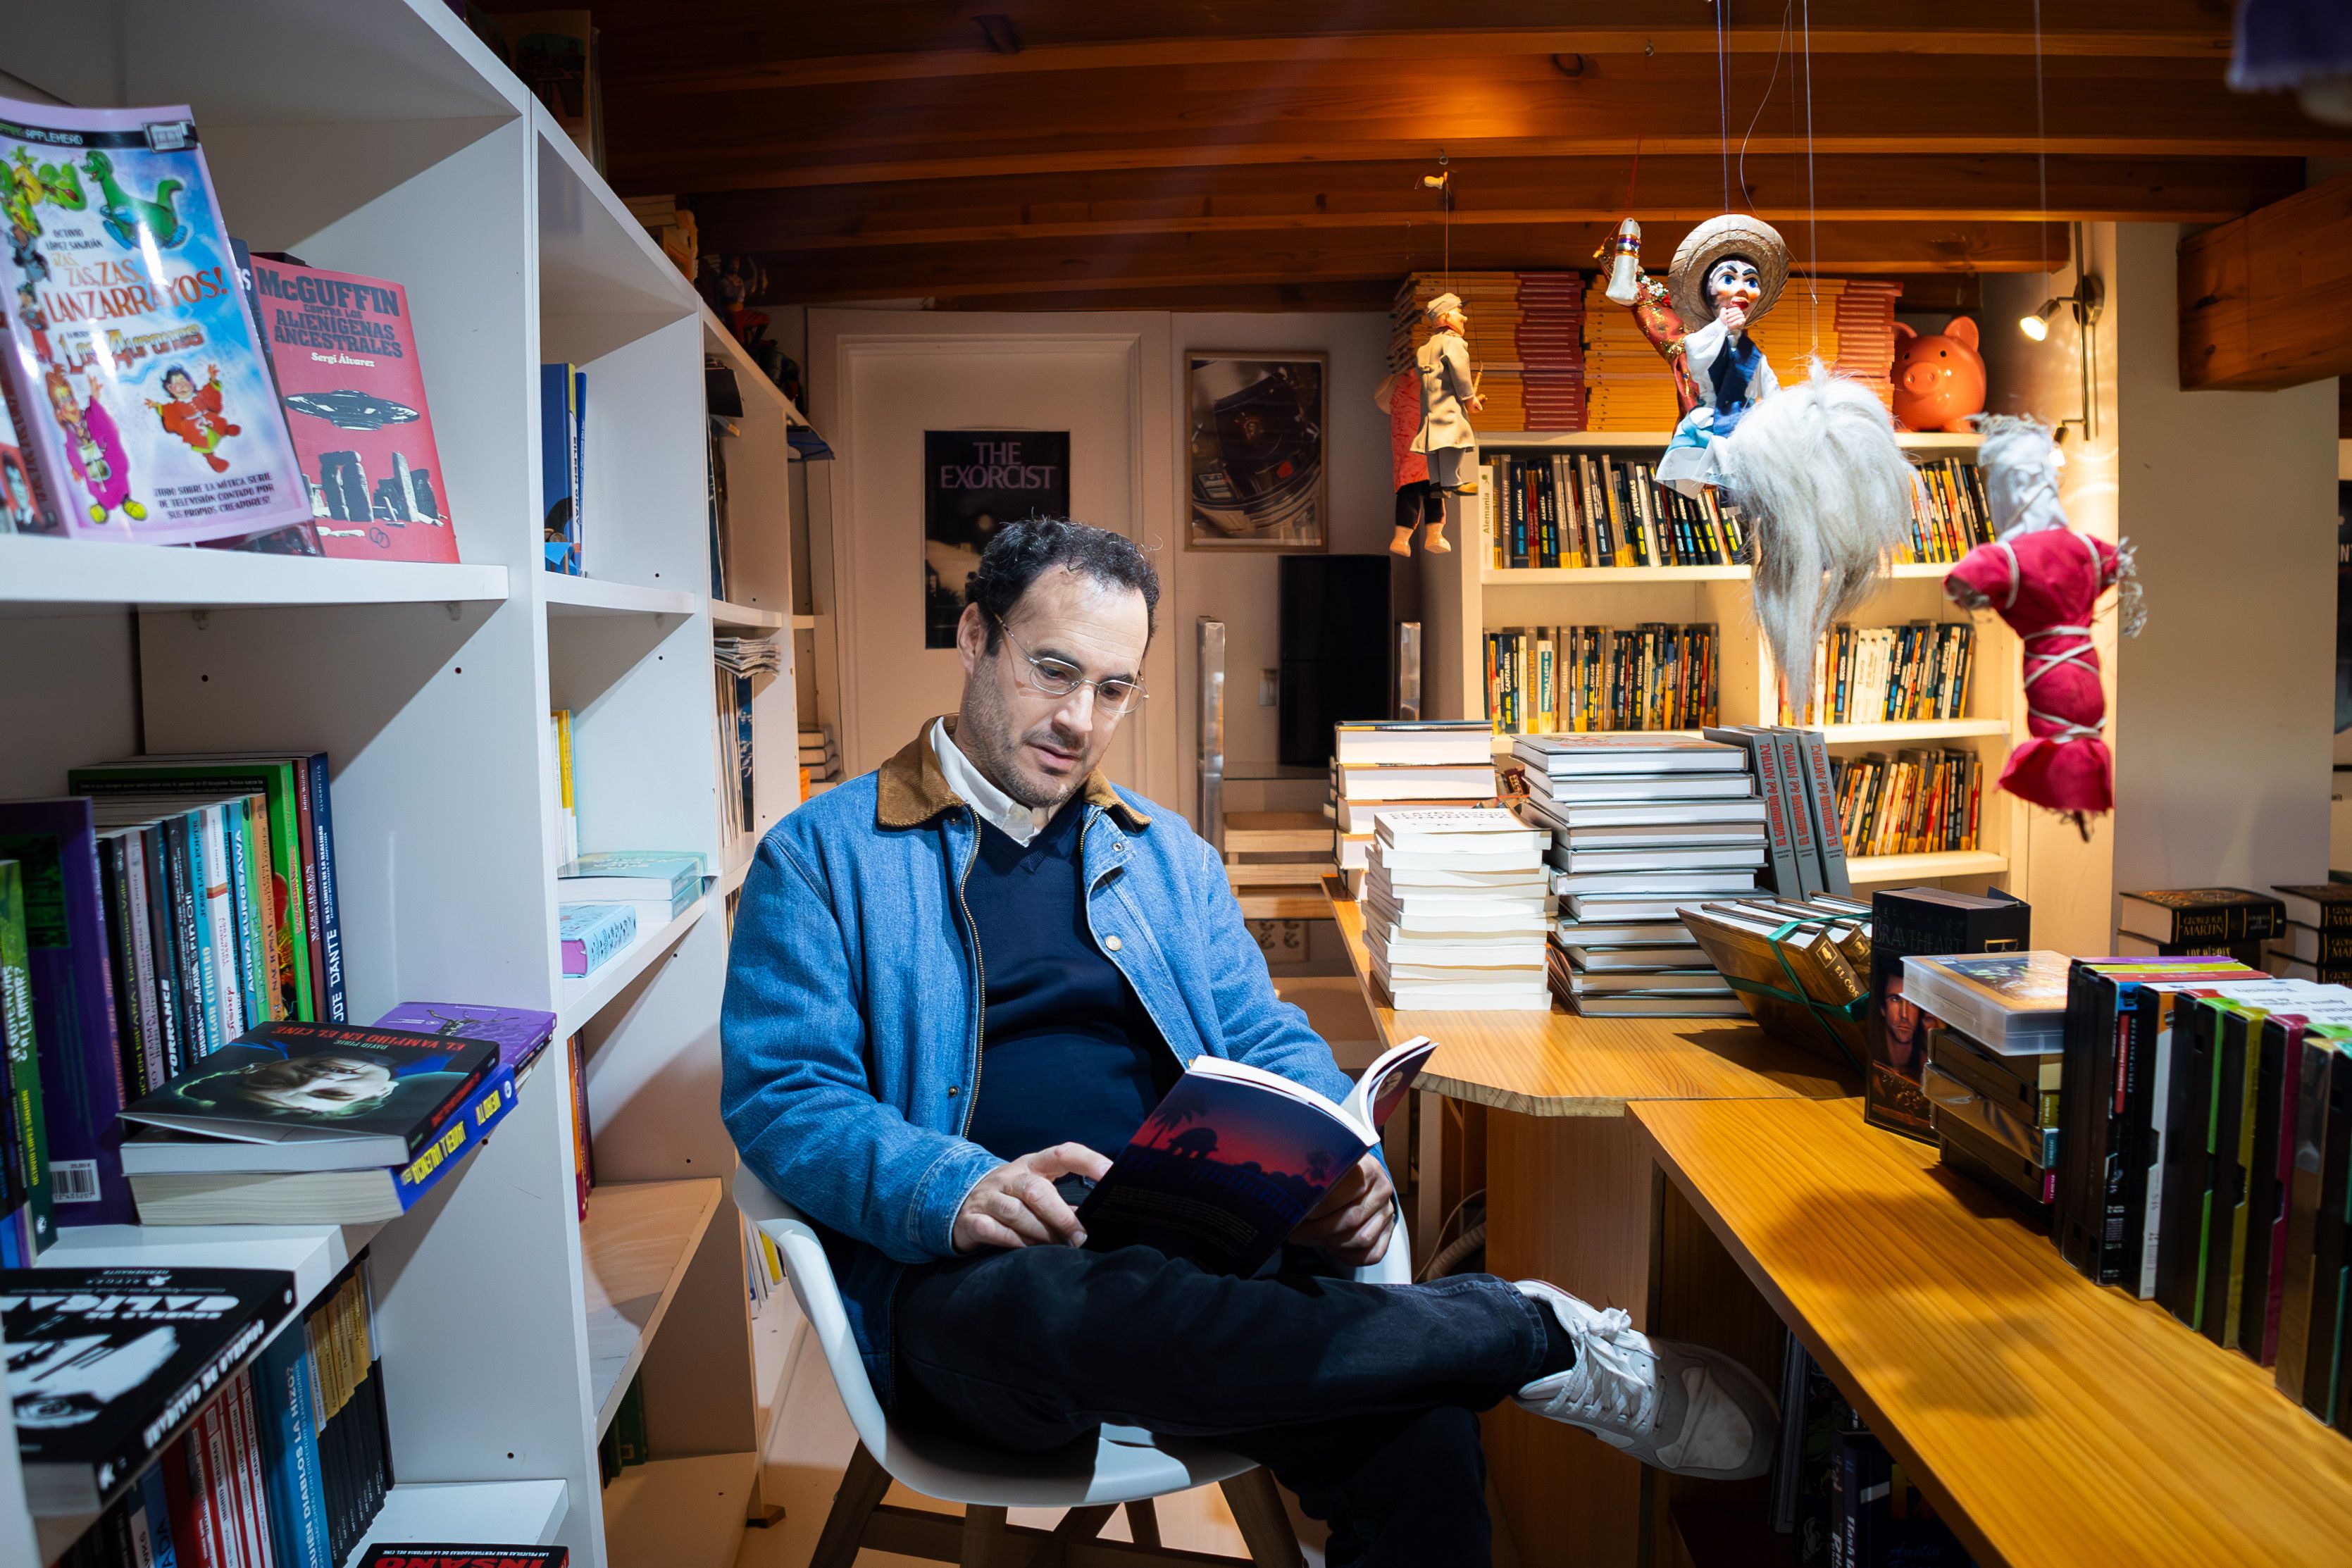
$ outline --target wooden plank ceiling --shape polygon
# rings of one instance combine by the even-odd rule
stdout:
[[[1438,268],[1447,252],[1435,197],[1420,184],[1444,152],[1454,179],[1450,264],[1457,269],[1582,267],[1623,211],[1643,219],[1648,259],[1660,267],[1689,224],[1732,204],[1780,224],[1802,268],[1928,279],[2046,268],[2063,259],[2068,219],[2222,222],[2302,187],[2303,157],[2352,155],[2352,135],[2307,120],[2288,98],[2239,96],[2224,87],[2231,12],[2223,0],[2073,0],[2048,5],[2037,57],[2031,0],[1724,0],[1723,27],[1705,0],[1509,0],[1495,4],[1248,0],[882,0],[788,7],[767,0],[601,0],[597,6],[611,178],[625,195],[676,194],[697,213],[704,251],[758,255],[779,302],[928,297],[947,307],[1385,305],[1402,273]]]

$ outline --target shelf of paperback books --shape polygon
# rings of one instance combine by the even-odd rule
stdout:
[[[589,1217],[580,1226],[587,1307],[590,1393],[599,1437],[608,1426],[674,1300],[722,1197],[722,1183],[715,1179],[600,1184],[592,1190]]]
[[[1596,430],[1519,432],[1491,432],[1478,431],[1481,450],[1556,450],[1575,451],[1662,448],[1672,439],[1672,432]],[[1940,454],[1972,452],[1981,444],[1981,437],[1972,433],[1923,432],[1897,432],[1897,439],[1906,451]]]
[[[555,1480],[520,1480],[501,1482],[396,1484],[387,1496],[378,1517],[353,1550],[349,1560],[355,1563],[372,1545],[381,1542],[471,1542],[521,1545],[551,1543],[568,1507],[564,1483]]]
[[[1746,581],[1752,577],[1752,568],[1744,564],[1570,567],[1498,567],[1490,563],[1482,565],[1482,580],[1486,586],[1543,586],[1584,585],[1620,587],[1633,584]],[[1897,562],[1890,567],[1888,574],[1892,580],[1942,579],[1952,570],[1948,563]]]
[[[561,1542],[578,1568],[610,1568],[596,1441],[625,1374],[599,1359],[623,1318],[631,1325],[619,1366],[643,1368],[653,1460],[752,1453],[762,1436],[740,1224],[719,1187],[735,1163],[714,1094],[727,931],[710,914],[766,828],[798,800],[794,671],[754,681],[757,805],[741,837],[720,833],[712,637],[781,634],[793,606],[789,431],[799,419],[530,92],[441,0],[348,0],[329,6],[232,0],[175,10],[134,0],[88,0],[17,31],[7,68],[70,106],[187,105],[227,230],[257,251],[400,287],[424,404],[402,430],[431,430],[437,458],[413,470],[405,496],[438,509],[405,537],[455,544],[456,562],[293,556],[5,535],[0,544],[0,797],[58,795],[71,768],[143,753],[301,751],[328,756],[349,1016],[365,1020],[408,998],[457,999],[553,1012],[580,1042],[596,1188],[578,1218],[572,1100],[561,1072],[534,1074],[499,1126],[406,1214],[376,1230],[230,1226],[66,1231],[45,1262],[251,1263],[290,1270],[306,1292],[364,1241],[373,1258],[394,1487],[373,1537]],[[572,812],[580,847],[697,853],[721,881],[589,977],[564,979],[556,940],[565,810],[549,713],[572,712]],[[710,1195],[667,1217],[655,1286],[612,1285],[602,1236],[629,1214],[631,1187],[670,1182]],[[577,492],[542,463],[541,366],[570,363],[586,375]],[[676,1528],[724,1539],[757,1503],[741,1490],[664,1493]],[[0,1462],[0,1562],[29,1557],[33,1531],[21,1478]],[[581,576],[544,571],[550,502],[577,500]],[[733,371],[745,412],[714,442],[706,401],[712,362]],[[714,553],[709,458],[724,461],[732,514]],[[351,550],[380,511],[319,519]],[[316,506],[360,505],[305,463]],[[451,1302],[489,1302],[451,1349]],[[366,483],[402,487],[371,458]]]

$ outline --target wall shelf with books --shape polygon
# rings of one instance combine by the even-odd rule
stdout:
[[[716,912],[763,829],[798,800],[793,679],[759,678],[757,811],[741,834],[721,833],[713,638],[782,634],[793,604],[788,486],[790,403],[745,356],[533,97],[440,0],[368,0],[289,8],[272,0],[221,0],[197,13],[161,13],[137,0],[91,0],[23,31],[9,70],[74,105],[189,105],[228,232],[259,251],[401,287],[437,458],[429,481],[459,560],[324,559],[0,536],[0,655],[20,677],[0,685],[0,797],[60,795],[69,768],[149,752],[302,750],[328,756],[350,1016],[365,1021],[408,998],[456,998],[551,1012],[580,1041],[595,1188],[581,1222],[566,1070],[534,1072],[496,1130],[410,1212],[380,1227],[143,1227],[118,1236],[70,1231],[45,1261],[60,1266],[131,1252],[163,1264],[251,1261],[292,1271],[305,1291],[363,1244],[372,1252],[394,1486],[373,1538],[561,1541],[579,1568],[610,1568],[597,1448],[605,1401],[590,1399],[591,1315],[635,1300],[591,1283],[604,1231],[639,1183],[690,1182],[710,1195],[667,1233],[657,1304],[634,1331],[656,1460],[754,1450],[760,1412],[740,1224],[720,1186],[735,1160],[712,1095],[728,933]],[[693,852],[719,879],[593,974],[566,982],[558,952],[558,870],[567,856],[552,710],[575,719],[573,817],[580,848]],[[584,577],[544,571],[548,502],[541,367],[572,363],[588,377],[580,487]],[[715,444],[735,497],[726,591],[714,593],[707,476]],[[742,1494],[671,1497],[674,1523],[724,1538],[753,1506]],[[740,371],[740,433],[711,440],[705,372],[712,357]],[[0,1468],[0,1559],[34,1533],[22,1482]],[[449,1302],[496,1301],[448,1354]]]
[[[1515,671],[1511,711],[1528,715],[1517,728],[1541,729],[1538,668],[1547,644],[1556,665],[1554,727],[1567,729],[1578,691],[1616,692],[1613,673],[1666,658],[1702,691],[1711,674],[1720,722],[1780,724],[1780,690],[1748,604],[1751,567],[1706,559],[1737,542],[1731,531],[1675,511],[1679,500],[1640,500],[1641,465],[1655,463],[1664,433],[1586,431],[1481,437],[1488,459],[1536,458],[1515,483],[1465,500],[1464,549],[1423,557],[1425,687],[1434,719],[1488,715],[1490,656]],[[1935,854],[1882,855],[1883,879],[2023,880],[2021,808],[1991,786],[2009,747],[2024,734],[2014,637],[1994,617],[1973,618],[1944,599],[1948,561],[1899,561],[1871,599],[1848,619],[1818,671],[1833,701],[1816,713],[1842,782],[1853,769],[1853,835],[1864,845],[1943,846]],[[1576,521],[1615,496],[1613,517],[1641,516],[1682,551],[1659,546],[1667,564],[1550,567],[1497,565],[1486,519],[1507,527],[1503,510],[1524,489],[1527,517],[1554,517],[1560,539],[1601,542]],[[1963,471],[1979,437],[1903,435],[1902,445],[1932,470],[1917,544],[1929,553],[1957,557],[1973,539],[1973,474]],[[1686,723],[1682,710],[1668,704],[1651,722]],[[1972,783],[1977,803],[1973,820],[1946,804],[1966,803]],[[1628,710],[1610,715],[1602,697],[1599,724],[1626,723]]]

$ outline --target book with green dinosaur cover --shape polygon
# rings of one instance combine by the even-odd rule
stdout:
[[[30,1267],[34,1255],[55,1240],[47,1138],[27,963],[27,931],[21,866],[16,859],[0,859],[0,1051],[5,1051],[8,1153],[16,1168],[8,1184],[13,1198],[21,1196],[21,1210],[12,1201],[8,1220],[16,1229],[16,1241],[6,1250],[24,1253],[15,1267]]]
[[[10,334],[5,368],[38,500],[67,537],[143,543],[196,543],[310,526],[311,508],[242,285],[196,129],[186,106],[87,110],[0,99],[0,215],[5,215],[7,247],[0,261],[0,311]]]

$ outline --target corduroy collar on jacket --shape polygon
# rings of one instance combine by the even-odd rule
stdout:
[[[926,721],[916,737],[877,770],[877,826],[887,828],[906,828],[922,826],[948,809],[967,804],[949,787],[929,739],[930,721]],[[1121,797],[1099,769],[1090,772],[1080,791],[1088,803],[1117,814],[1129,831],[1142,831],[1151,820]],[[956,715],[943,719],[950,737],[955,732]]]

